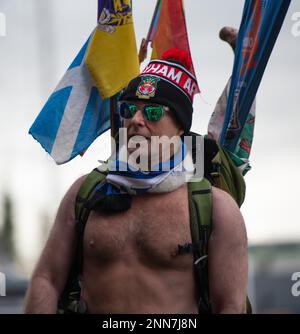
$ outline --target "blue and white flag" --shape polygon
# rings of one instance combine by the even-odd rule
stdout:
[[[76,57],[51,96],[50,97],[30,129],[29,132],[42,146],[51,156],[57,164],[62,164],[68,162],[79,154],[86,150],[97,137],[110,128],[110,99],[102,100],[97,89],[94,81],[85,63],[86,54],[90,41],[90,37]]]
[[[235,53],[235,60],[224,123],[220,140],[221,144],[231,152],[236,153],[239,149],[238,145],[242,145],[247,147],[252,144],[244,141],[240,141],[241,134],[243,130],[260,83],[267,64],[290,4],[290,0],[246,0]],[[249,121],[254,122],[251,118]]]

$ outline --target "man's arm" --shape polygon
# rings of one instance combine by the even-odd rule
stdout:
[[[76,238],[75,229],[75,200],[80,187],[85,177],[82,177],[74,183],[66,194],[61,203],[58,210],[54,225],[42,254],[34,271],[31,280],[25,299],[25,313],[36,313],[43,314],[56,313],[58,299],[65,285],[68,275],[74,254],[75,238]]]
[[[245,313],[245,305],[247,289],[248,264],[247,241],[247,235],[244,220],[236,203],[230,195],[223,191],[213,187],[212,193],[213,195],[213,224],[211,236],[209,242],[209,285],[210,299],[212,303],[212,309],[213,313],[236,313]]]

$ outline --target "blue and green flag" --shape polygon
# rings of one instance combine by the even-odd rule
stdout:
[[[254,119],[250,112],[254,100],[264,72],[275,43],[282,26],[285,17],[291,1],[289,0],[246,0],[235,53],[235,59],[224,122],[220,140],[221,145],[227,149],[231,153],[243,158],[249,157],[252,142]]]

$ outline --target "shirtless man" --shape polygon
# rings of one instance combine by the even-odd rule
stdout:
[[[118,314],[122,313],[183,314],[194,314],[198,313],[193,265],[193,254],[178,255],[176,252],[178,245],[191,242],[187,185],[184,183],[172,191],[153,193],[147,191],[132,198],[131,208],[126,211],[109,213],[92,211],[87,222],[84,238],[84,261],[81,298],[86,302],[88,313]],[[213,228],[209,242],[209,293],[213,313],[244,313],[247,283],[247,239],[244,221],[239,209],[232,197],[222,190],[212,187],[213,205]],[[165,66],[155,61],[144,74],[132,80],[122,96],[122,100],[135,106],[135,110],[130,114],[124,114],[124,126],[128,132],[128,136],[140,135],[148,139],[152,136],[180,136],[190,130],[192,116],[192,91],[167,79],[176,77],[176,65],[173,69],[171,58],[167,58],[168,72],[156,66]],[[71,187],[61,202],[53,228],[44,250],[33,274],[26,298],[25,313],[56,313],[58,300],[65,285],[74,253],[75,241],[75,217],[74,208],[76,196],[85,177],[81,177]],[[164,114],[155,122],[144,112],[144,107],[154,104],[163,106]]]

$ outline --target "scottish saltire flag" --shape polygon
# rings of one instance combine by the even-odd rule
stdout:
[[[159,59],[165,51],[171,48],[178,48],[187,51],[192,59],[190,50],[187,30],[184,9],[183,0],[158,0],[153,17],[147,39],[152,42],[153,51],[151,58],[154,59]],[[193,65],[192,63],[192,74],[196,77]],[[199,92],[198,87],[196,92]]]
[[[29,132],[42,146],[51,156],[57,164],[62,164],[69,161],[88,148],[95,139],[101,134],[110,128],[110,99],[102,100],[97,89],[94,81],[85,63],[86,52],[90,42],[90,37],[76,57],[61,80],[53,93],[48,100],[30,129]]]
[[[290,4],[290,0],[246,0],[235,53],[235,59],[232,77],[224,123],[220,140],[221,144],[233,154],[241,154],[242,146],[247,148],[251,147],[251,143],[247,141],[247,136],[241,141],[242,132],[247,121],[251,129],[251,123],[253,124],[254,120],[249,113],[271,53],[281,28],[288,9]]]
[[[138,56],[132,16],[132,0],[98,0],[98,26],[91,39],[87,52],[86,63],[95,81],[100,93],[101,97],[105,99],[114,95],[127,86],[130,80],[135,77],[140,73]]]
[[[58,165],[69,161],[86,150],[98,136],[110,128],[111,115],[114,111],[110,109],[111,105],[110,100],[116,96],[128,83],[133,77],[139,74],[138,58],[132,21],[132,9],[130,0],[99,0],[98,5],[98,25],[69,68],[54,92],[50,97],[29,131],[29,132],[53,158]]]

